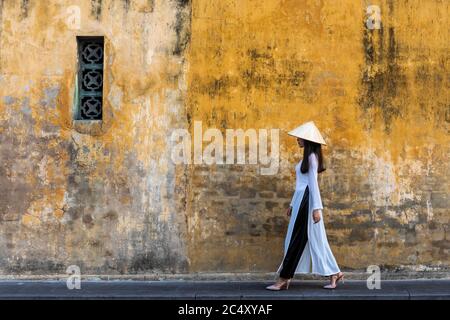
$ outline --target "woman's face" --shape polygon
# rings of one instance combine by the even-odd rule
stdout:
[[[303,139],[299,138],[297,138],[297,142],[300,148],[304,147],[304,144]]]

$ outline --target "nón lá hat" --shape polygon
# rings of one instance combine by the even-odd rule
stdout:
[[[288,132],[289,135],[297,137],[302,139],[311,141],[324,145],[326,145],[325,141],[322,136],[319,130],[316,126],[313,121],[309,121],[292,130]]]

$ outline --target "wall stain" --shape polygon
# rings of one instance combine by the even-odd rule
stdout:
[[[114,221],[118,219],[118,213],[114,210],[110,210],[103,215],[103,219],[108,219],[106,220]]]
[[[0,0],[0,39],[2,39],[3,23],[3,15],[4,1],[6,0]],[[0,44],[0,72],[2,69],[2,47]]]
[[[102,12],[102,0],[91,0],[91,15],[93,16],[98,20],[100,20]]]
[[[403,115],[405,111],[405,106],[397,99],[401,92],[407,89],[406,83],[406,77],[398,61],[399,60],[398,45],[396,39],[394,27],[387,27],[388,38],[384,39],[385,34],[384,31],[385,27],[382,23],[380,30],[369,30],[364,22],[363,27],[363,44],[365,65],[362,73],[362,77],[361,81],[362,87],[358,102],[364,111],[374,108],[379,108],[381,111],[386,132],[389,133],[391,124],[393,119]],[[374,119],[369,119],[364,123],[369,130],[374,123]],[[387,46],[386,51],[384,44],[386,40]]]
[[[241,63],[239,69],[240,74],[231,76],[227,74],[221,75],[211,75],[206,79],[195,74],[193,78],[191,90],[200,94],[205,94],[213,98],[220,96],[226,96],[231,97],[233,89],[239,88],[242,84],[247,90],[256,89],[265,90],[270,88],[281,91],[285,88],[290,88],[300,90],[304,89],[308,76],[308,70],[312,68],[309,63],[293,58],[275,62],[273,55],[274,48],[269,46],[264,50],[254,48],[246,50],[245,63]]]
[[[130,4],[130,0],[122,0],[123,2],[123,7],[126,13],[127,12],[128,12],[130,8],[131,2]]]
[[[177,11],[175,24],[174,28],[176,33],[176,40],[175,47],[173,51],[173,54],[178,56],[183,54],[189,43],[191,38],[191,20],[192,12],[190,2],[190,0],[177,0]]]
[[[20,4],[21,14],[21,18],[24,19],[28,17],[29,5],[29,0],[21,0],[21,6]]]
[[[33,258],[31,257],[26,259],[21,257],[17,257],[5,267],[5,271],[9,274],[27,274],[31,273],[40,274],[64,274],[67,267],[65,264],[58,261],[54,261],[50,259],[40,258]],[[78,266],[82,267],[81,265]]]

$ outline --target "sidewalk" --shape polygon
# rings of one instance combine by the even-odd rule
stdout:
[[[450,280],[382,280],[381,289],[368,290],[365,281],[351,280],[341,284],[337,290],[326,290],[321,288],[327,281],[292,281],[289,291],[273,292],[263,289],[272,282],[262,281],[238,281],[234,282],[228,281],[89,281],[81,282],[81,289],[68,290],[65,281],[13,281],[0,281],[0,299],[189,299],[228,299],[232,300],[265,299],[291,299],[295,300],[302,299],[443,299],[450,300]]]

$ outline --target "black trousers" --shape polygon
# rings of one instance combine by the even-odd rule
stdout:
[[[304,193],[295,222],[291,236],[289,245],[282,264],[282,268],[280,272],[280,277],[287,279],[289,279],[293,277],[298,264],[305,247],[308,240],[307,230],[308,226],[309,193],[308,185],[304,192]]]

